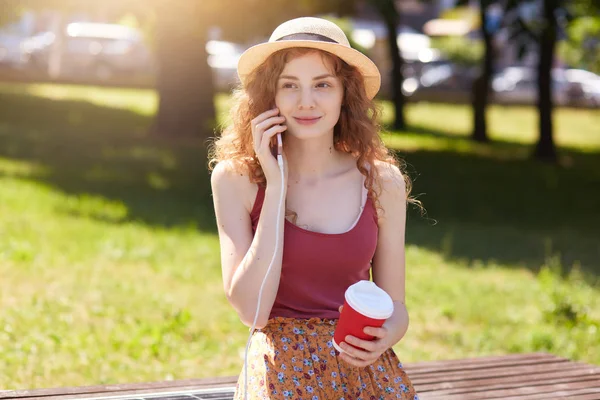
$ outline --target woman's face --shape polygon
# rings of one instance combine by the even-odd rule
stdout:
[[[300,138],[316,137],[332,131],[339,119],[341,106],[344,92],[339,78],[334,77],[329,66],[324,64],[324,61],[319,53],[313,52],[288,61],[278,80],[275,102],[280,111],[280,114],[286,118],[285,124],[289,127],[286,132]]]

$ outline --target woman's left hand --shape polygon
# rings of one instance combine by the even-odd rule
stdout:
[[[365,327],[363,332],[376,338],[369,341],[358,338],[354,336],[348,335],[340,345],[344,352],[340,353],[339,357],[350,364],[359,367],[364,367],[370,365],[376,361],[384,352],[388,350],[390,346],[387,342],[386,338],[388,334],[388,329],[384,326],[380,327]],[[359,347],[363,349],[357,349],[356,347]],[[342,308],[340,307],[340,313]]]
[[[385,339],[388,333],[385,327],[375,328],[377,327],[365,327],[364,330],[365,333],[376,337],[376,339],[369,341],[360,339],[356,337],[349,335],[345,338],[345,341],[341,343],[341,348],[345,351],[340,354],[340,358],[352,365],[359,367],[365,367],[375,362],[389,347]],[[359,347],[365,350],[358,349],[355,347]]]

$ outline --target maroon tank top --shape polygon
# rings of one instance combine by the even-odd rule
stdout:
[[[345,290],[351,285],[361,280],[369,280],[371,263],[376,249],[378,234],[377,217],[372,199],[367,195],[367,191],[363,187],[363,200],[360,214],[351,229],[343,233],[329,234],[310,231],[297,226],[285,218],[284,231],[283,262],[279,288],[269,318],[278,317],[309,318],[313,317],[328,318],[339,318],[339,306],[343,304]],[[265,196],[265,186],[258,185],[258,191],[251,215],[253,234],[256,230]]]

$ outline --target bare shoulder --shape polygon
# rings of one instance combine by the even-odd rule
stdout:
[[[213,195],[221,198],[230,196],[242,202],[249,213],[252,207],[251,203],[256,195],[257,189],[256,184],[251,183],[248,175],[244,168],[230,160],[218,162],[214,168],[211,175],[211,184]],[[231,201],[232,199],[227,199]]]
[[[378,173],[382,187],[382,196],[386,196],[385,192],[394,197],[401,196],[402,198],[406,198],[406,183],[404,175],[397,166],[380,160],[375,160],[375,167]]]
[[[378,200],[382,213],[378,211],[378,223],[380,227],[398,225],[402,219],[406,209],[406,184],[402,173],[399,168],[392,164],[381,161],[375,161],[375,167],[379,175],[379,180],[381,184],[381,191]]]

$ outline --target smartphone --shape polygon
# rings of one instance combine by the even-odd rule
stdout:
[[[283,153],[282,138],[282,133],[277,133],[271,140],[270,146],[271,148],[272,155],[277,159],[277,155],[281,155]],[[279,113],[278,116],[280,115]]]
[[[278,155],[282,154],[282,148],[283,147],[278,144],[278,137],[282,138],[281,137],[281,133],[277,133],[277,135],[271,139],[270,146],[272,155],[273,155],[276,159]]]

